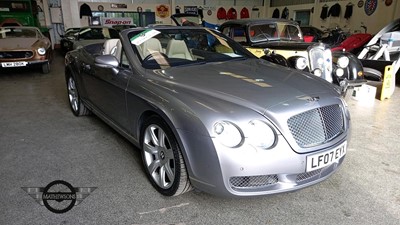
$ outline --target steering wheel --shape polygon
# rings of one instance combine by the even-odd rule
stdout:
[[[143,60],[144,62],[152,59],[155,60],[159,58],[162,58],[167,59],[168,57],[165,53],[157,51],[152,53],[151,53],[144,58]]]

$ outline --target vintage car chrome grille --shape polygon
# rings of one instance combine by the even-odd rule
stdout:
[[[33,52],[31,51],[1,51],[0,54],[0,59],[27,59],[32,57],[33,56]]]
[[[310,60],[310,69],[312,73],[315,69],[320,69],[322,73],[321,78],[322,78],[330,82],[332,82],[332,54],[330,49],[325,49],[326,46],[318,44],[319,45],[314,45],[309,47],[308,52]]]
[[[310,110],[294,116],[288,119],[288,126],[296,142],[299,146],[303,148],[315,146],[326,142],[334,138],[343,133],[344,129],[344,121],[342,109],[339,105],[332,105]]]
[[[244,188],[254,188],[263,187],[275,184],[278,182],[278,176],[276,175],[262,175],[260,176],[245,176],[231,177],[230,179],[230,183],[233,188],[239,188],[237,189]]]

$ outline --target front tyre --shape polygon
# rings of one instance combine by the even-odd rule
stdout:
[[[47,63],[42,64],[41,69],[43,74],[48,74],[50,71],[50,62],[45,62]]]
[[[69,103],[72,111],[75,116],[81,116],[90,114],[90,112],[87,108],[82,102],[80,98],[76,84],[74,78],[71,76],[69,76],[67,80],[67,84],[68,96]]]
[[[146,173],[153,187],[160,193],[166,196],[176,196],[184,193],[192,189],[187,173],[185,164],[178,144],[172,132],[164,121],[159,117],[153,116],[144,122],[141,131],[141,141],[142,157]]]

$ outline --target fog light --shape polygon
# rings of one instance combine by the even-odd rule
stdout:
[[[336,70],[336,74],[338,77],[342,77],[344,74],[344,70],[341,68],[337,68]]]
[[[313,72],[314,75],[320,77],[322,76],[322,71],[319,69],[315,69]]]
[[[296,59],[296,66],[295,64],[296,69],[300,70],[304,70],[305,69],[307,65],[307,61],[306,58],[302,57],[300,57]]]

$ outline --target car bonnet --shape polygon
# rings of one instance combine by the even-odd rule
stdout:
[[[2,50],[25,49],[27,49],[32,47],[38,40],[37,38],[7,38],[5,39],[0,39],[0,46]]]
[[[231,61],[220,63],[210,63],[194,67],[190,65],[170,68],[163,70],[164,75],[169,78],[168,84],[174,86],[173,89],[181,89],[181,92],[196,92],[206,96],[216,98],[251,108],[257,111],[262,111],[267,110],[276,105],[296,99],[301,99],[307,96],[324,93],[324,96],[336,96],[340,95],[333,89],[333,85],[320,78],[316,77],[309,73],[301,72],[288,68],[273,64],[263,60],[257,59],[248,59],[250,60]]]

